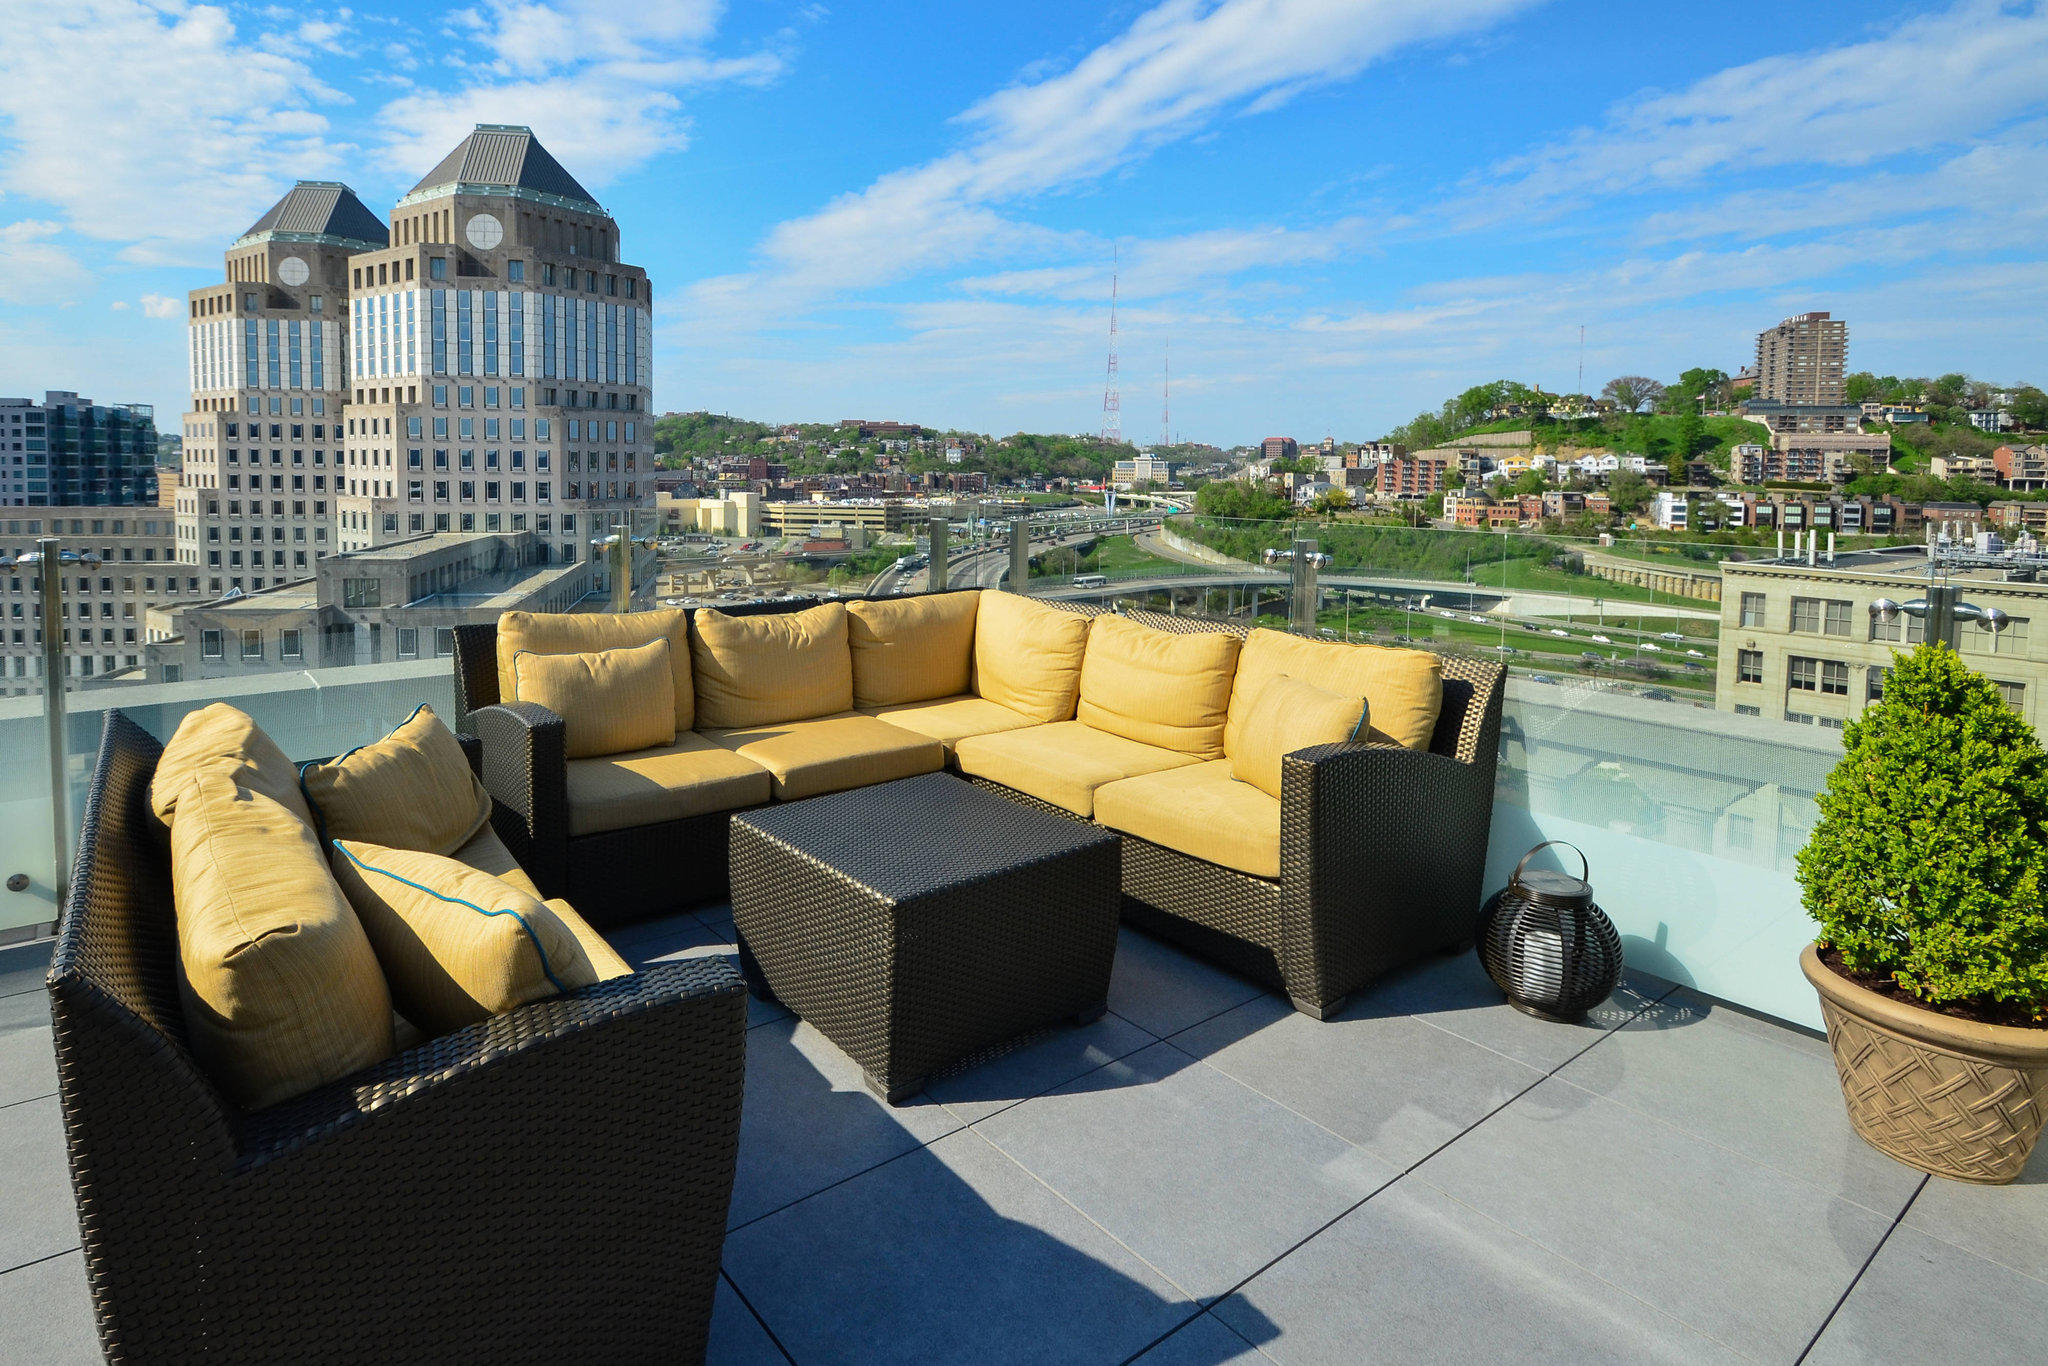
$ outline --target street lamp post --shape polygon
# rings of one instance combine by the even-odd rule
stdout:
[[[1871,603],[1868,610],[1873,620],[1886,625],[1895,624],[1903,614],[1926,622],[1926,639],[1953,647],[1953,633],[1958,623],[1978,621],[1993,632],[1993,652],[1996,652],[1998,634],[2009,622],[2008,614],[1999,608],[1982,608],[1962,601],[1958,587],[1945,583],[1929,583],[1925,596],[1902,603],[1886,598],[1879,598]]]
[[[69,873],[70,794],[66,771],[66,736],[65,674],[63,666],[62,571],[66,566],[97,568],[103,561],[96,552],[62,550],[56,538],[46,537],[38,539],[36,550],[7,561],[3,567],[31,567],[39,570],[44,707],[53,835],[53,886],[60,915],[67,894]]]

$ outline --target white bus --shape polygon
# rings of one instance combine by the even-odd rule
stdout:
[[[1107,587],[1109,581],[1106,575],[1099,574],[1082,574],[1075,577],[1073,581],[1074,587],[1086,589]]]

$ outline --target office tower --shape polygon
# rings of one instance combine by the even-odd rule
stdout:
[[[0,506],[136,506],[154,501],[158,437],[150,404],[100,405],[69,391],[47,391],[41,403],[27,398],[0,398]]]
[[[254,590],[310,576],[314,559],[331,550],[348,370],[344,329],[347,319],[351,256],[385,247],[389,231],[346,185],[301,180],[226,250],[224,283],[190,292],[188,334],[193,409],[185,415],[183,459],[175,505],[179,561],[200,567],[207,594]]]
[[[525,127],[481,125],[397,203],[389,246],[360,252],[348,261],[351,403],[345,420],[337,548],[353,551],[429,532],[534,532],[555,561],[586,559],[622,511],[653,503],[653,452],[648,410],[651,374],[651,295],[646,272],[618,261],[618,225]]]
[[[1843,405],[1848,327],[1846,322],[1832,319],[1827,311],[1800,313],[1757,336],[1755,399],[1805,405]]]

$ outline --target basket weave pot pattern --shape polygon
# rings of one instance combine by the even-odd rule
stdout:
[[[1824,965],[1810,945],[1802,955],[1802,968],[1819,993],[1828,1035],[1851,1121],[1859,1135],[1877,1149],[1915,1168],[1952,1179],[1981,1184],[2007,1184],[2019,1175],[2048,1117],[2048,1032],[1971,1024],[1889,1000],[1847,981]]]

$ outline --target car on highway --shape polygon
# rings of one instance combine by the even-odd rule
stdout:
[[[1589,638],[1594,642],[1602,644],[1612,644],[1610,638],[1603,634],[1594,634]]]
[[[1660,639],[1677,642],[1685,639],[1681,633],[1675,631],[1661,632]]]
[[[1663,702],[1676,701],[1674,694],[1662,689],[1646,689],[1640,695],[1647,700]]]
[[[1654,643],[1650,642],[1644,642],[1640,645],[1642,649],[1649,652],[1661,653],[1661,647]]]
[[[1549,633],[1556,637],[1568,637],[1569,633],[1565,630],[1561,628],[1550,628]]]
[[[1689,649],[1685,652],[1688,656],[1697,659],[1704,659],[1704,653],[1696,649]]]
[[[1468,614],[1468,621],[1479,624],[1487,624],[1487,619],[1482,616],[1474,614]]]
[[[1530,675],[1531,681],[1538,683],[1556,685],[1559,681],[1557,678],[1547,674],[1537,673]]]

